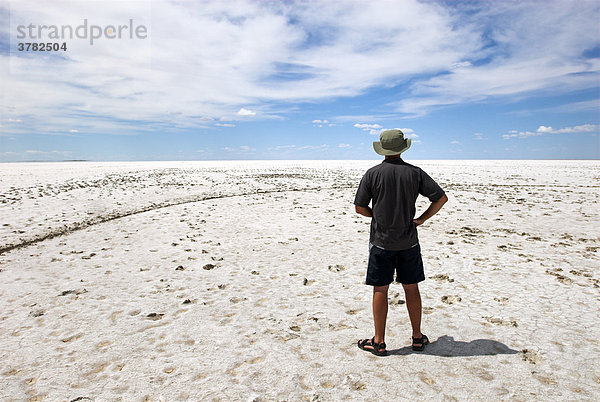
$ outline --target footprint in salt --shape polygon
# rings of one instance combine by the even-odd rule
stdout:
[[[111,314],[109,318],[113,324],[116,323],[118,315],[123,313],[123,311],[116,311],[112,313]]]
[[[23,381],[23,384],[30,386],[36,383],[37,379],[35,377],[31,377],[26,379]]]
[[[391,296],[390,296],[388,300],[390,305],[402,305],[406,303],[405,301],[400,294],[401,293],[395,292],[393,292]]]
[[[83,333],[79,333],[66,337],[60,340],[64,343],[69,343],[81,338],[82,336],[83,338]]]
[[[459,302],[462,300],[460,296],[456,295],[446,295],[441,297],[441,301],[444,303],[451,305]]]
[[[84,377],[91,379],[96,377],[96,375],[103,372],[111,363],[112,362],[100,362],[92,365],[91,369],[84,373]]]
[[[265,357],[263,356],[258,356],[250,358],[245,361],[248,364],[256,364],[261,362],[264,361]]]
[[[450,278],[448,274],[438,274],[431,276],[428,278],[440,281],[443,281],[454,282],[454,279]]]
[[[107,341],[102,341],[97,344],[96,345],[97,348],[100,349],[104,348],[112,343],[111,341],[105,340]]]
[[[156,313],[152,312],[154,313],[150,313],[145,317],[151,320],[157,321],[158,320],[162,319],[164,315],[164,313]]]
[[[540,364],[542,361],[542,359],[536,351],[527,349],[522,349],[519,353],[521,356],[522,360],[523,360],[531,364]]]

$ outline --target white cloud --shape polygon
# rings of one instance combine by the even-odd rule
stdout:
[[[356,123],[355,125],[354,123],[354,127],[365,130],[374,129],[380,129],[383,127],[378,124],[368,124]]]
[[[326,144],[323,144],[319,146],[313,145],[307,145],[296,148],[299,150],[317,150],[324,151],[328,149],[330,147]]]
[[[230,110],[256,104],[262,118],[272,105],[281,102],[311,101],[358,95],[375,86],[400,83],[412,75],[438,71],[461,60],[465,51],[477,44],[466,33],[441,6],[410,0],[401,2],[303,2],[293,3],[249,1],[160,2],[152,4],[151,13],[147,2],[129,2],[115,6],[94,7],[94,21],[128,21],[129,17],[149,26],[149,40],[133,42],[124,40],[97,43],[91,46],[84,41],[71,41],[69,50],[63,57],[32,58],[0,54],[0,77],[6,97],[4,106],[12,105],[17,113],[35,113],[29,128],[45,132],[57,131],[59,126],[84,120],[91,126],[85,130],[124,133],[136,129],[161,130],[174,127],[202,127],[207,120],[230,116]],[[13,1],[11,5],[11,23],[15,24],[36,16],[35,20],[63,24],[79,25],[90,13],[90,2],[71,3],[38,1],[24,2]],[[232,118],[251,116],[242,112]],[[325,38],[316,41],[308,38]]]
[[[506,134],[502,135],[502,139],[521,138],[525,138],[535,136],[541,136],[547,134],[565,134],[584,133],[595,132],[599,131],[599,126],[592,124],[586,124],[570,127],[566,127],[559,129],[555,129],[550,126],[545,126],[541,124],[535,132],[529,131],[523,131],[511,130]]]
[[[278,151],[283,150],[287,150],[291,149],[296,148],[296,145],[282,145],[272,148],[268,149]]]
[[[413,129],[407,128],[402,128],[399,130],[401,130],[406,138],[410,138],[414,140],[414,139],[419,138],[419,135],[415,133]]]
[[[227,152],[236,153],[245,153],[255,151],[255,149],[251,147],[246,145],[241,145],[243,146],[233,147],[224,147],[223,150]]]
[[[453,140],[449,142],[451,143],[450,144],[460,145],[461,144],[460,141],[454,140]]]
[[[327,120],[321,120],[317,119],[312,121],[313,124],[326,124],[330,122]]]
[[[71,133],[75,133],[80,132],[76,129],[70,129],[69,132]]]
[[[253,111],[248,109],[242,108],[236,113],[240,116],[255,116],[256,114],[257,113]]]
[[[79,24],[93,12],[94,22],[134,20],[149,27],[148,41],[113,40],[89,45],[84,41],[71,40],[69,51],[57,57],[24,57],[16,53],[0,54],[0,79],[5,95],[0,104],[0,115],[10,112],[28,119],[3,131],[51,133],[64,132],[64,127],[77,126],[81,131],[126,134],[138,130],[161,131],[177,128],[202,127],[215,120],[273,116],[274,111],[296,102],[319,101],[364,94],[368,89],[414,83],[396,106],[399,111],[416,117],[438,106],[478,101],[491,97],[511,97],[551,89],[556,94],[596,87],[600,60],[581,57],[585,50],[597,48],[598,2],[545,1],[543,8],[536,2],[484,2],[466,6],[460,2],[384,1],[303,2],[221,1],[165,2],[121,2],[117,6],[88,2],[36,1],[10,2],[11,25],[32,18],[57,24]],[[371,119],[354,119],[350,121],[382,121],[384,114]],[[1,24],[5,34],[15,35],[7,24]]]
[[[567,127],[560,129],[554,129],[550,126],[539,126],[537,130],[538,133],[550,133],[557,134],[572,133],[587,132],[591,132],[598,131],[598,125],[588,124],[581,125],[572,127]]]
[[[215,126],[224,127],[229,127],[227,128],[236,127],[236,125],[231,123],[215,123]]]
[[[334,118],[337,121],[344,122],[367,121],[378,121],[390,119],[396,119],[398,116],[396,112],[392,114],[368,115],[339,115]]]
[[[473,136],[473,140],[482,140],[486,139],[482,133],[474,133]]]
[[[353,147],[349,144],[339,144],[338,147],[341,148],[351,148]]]
[[[382,126],[378,124],[373,124],[357,123],[353,125],[356,128],[363,129],[361,130],[366,131],[371,135],[379,135],[383,128]]]
[[[547,1],[542,9],[534,2],[507,3],[503,2],[482,2],[471,9],[471,13],[462,15],[463,24],[473,29],[472,34],[480,30],[478,49],[463,56],[478,63],[455,64],[448,73],[423,80],[415,80],[409,96],[397,103],[398,110],[412,116],[422,116],[435,107],[481,101],[491,97],[527,96],[550,89],[557,95],[597,86],[600,59],[583,57],[584,52],[598,47],[597,24],[600,9],[595,2],[568,2],[568,7],[563,0]],[[535,24],[530,18],[535,14]]]

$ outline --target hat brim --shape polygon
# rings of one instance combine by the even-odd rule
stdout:
[[[373,147],[376,153],[380,155],[388,156],[401,154],[402,153],[409,149],[411,145],[411,139],[405,139],[405,140],[402,146],[397,148],[391,149],[384,149],[379,141],[373,142]]]

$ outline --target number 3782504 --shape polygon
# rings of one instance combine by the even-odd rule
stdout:
[[[45,42],[47,43],[27,42],[18,42],[18,51],[67,51],[67,46],[66,42],[61,43]]]

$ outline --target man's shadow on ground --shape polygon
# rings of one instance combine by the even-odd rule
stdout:
[[[517,354],[518,351],[510,348],[503,343],[488,339],[477,339],[469,342],[457,341],[456,342],[452,336],[444,335],[427,345],[424,351],[416,352],[412,350],[412,346],[408,346],[400,349],[388,350],[389,355],[407,355],[415,353],[438,356],[450,357],[473,356],[480,356],[504,354]]]

